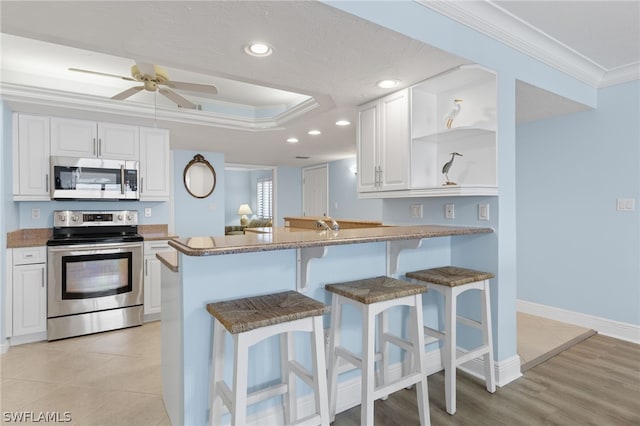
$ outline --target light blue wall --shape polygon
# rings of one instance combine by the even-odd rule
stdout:
[[[357,186],[357,177],[352,171],[356,166],[356,157],[344,159],[328,163],[329,185],[329,216],[339,219],[381,220],[382,216],[382,201],[378,199],[358,199]]]
[[[300,167],[294,167],[283,166],[276,169],[276,192],[275,196],[276,202],[276,208],[274,226],[284,226],[283,217],[288,216],[298,217],[302,215],[302,172]]]
[[[225,191],[224,154],[210,152],[173,150],[174,166],[174,209],[175,233],[184,238],[192,236],[217,236],[224,235],[225,217]],[[216,186],[212,194],[202,200],[189,195],[183,184],[183,169],[196,154],[201,154],[213,167],[216,172]]]
[[[533,302],[640,326],[640,80],[599,90],[598,109],[520,125],[517,130],[518,284],[518,298]],[[616,198],[636,198],[635,212],[616,212]]]
[[[250,172],[246,171],[241,171],[225,170],[225,225],[233,226],[234,225],[240,225],[240,217],[237,213],[240,205],[247,203],[251,205],[251,187]],[[252,211],[254,210],[253,206]]]

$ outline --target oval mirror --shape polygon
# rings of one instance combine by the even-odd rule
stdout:
[[[194,197],[199,198],[207,198],[213,191],[216,184],[216,176],[215,171],[211,164],[200,154],[196,154],[192,160],[187,165],[184,170],[183,178],[185,187],[188,193]]]

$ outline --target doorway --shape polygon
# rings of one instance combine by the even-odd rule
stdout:
[[[320,216],[327,216],[328,208],[328,164],[314,166],[302,168],[303,188],[303,195],[302,206],[303,216],[309,216],[313,217]]]

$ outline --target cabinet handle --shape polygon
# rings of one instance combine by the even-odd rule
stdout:
[[[98,156],[99,158],[102,154],[101,139],[102,138],[99,138],[98,141]]]
[[[125,193],[125,178],[124,165],[121,165],[120,173],[121,175],[121,194],[124,195]]]
[[[142,176],[140,179],[140,185],[139,190],[140,194],[142,194],[144,189],[144,179]]]
[[[150,246],[151,249],[167,249],[170,247],[167,245],[161,245],[157,246]]]
[[[48,192],[50,191],[49,184],[49,174],[46,174],[45,177],[45,184],[46,192]]]
[[[95,156],[97,156],[97,142],[96,138],[93,138],[93,150],[92,154]]]
[[[148,276],[148,259],[145,259],[145,276]]]
[[[27,258],[32,258],[33,256],[33,254],[25,254],[24,257]]]
[[[41,271],[42,275],[41,286],[43,289],[45,286],[45,270],[44,267]]]

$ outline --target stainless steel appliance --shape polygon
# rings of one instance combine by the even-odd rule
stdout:
[[[137,211],[54,211],[53,237],[47,244],[48,277],[47,320],[48,340],[52,340],[133,326],[142,325],[143,305],[143,238],[137,232]]]
[[[52,182],[50,195],[52,199],[60,200],[69,199],[114,200],[139,200],[138,181],[138,172],[139,166],[137,161],[90,158],[80,158],[51,156],[51,170]]]

